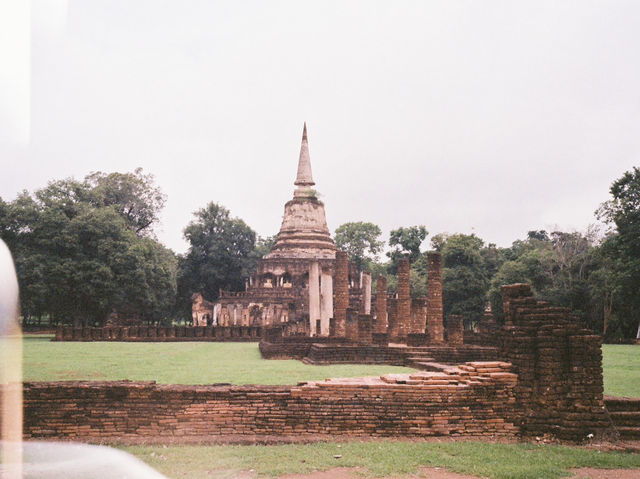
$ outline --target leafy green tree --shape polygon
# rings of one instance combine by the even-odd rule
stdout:
[[[392,260],[388,268],[390,274],[397,274],[397,263],[400,258],[408,258],[411,263],[415,262],[420,257],[421,253],[420,247],[428,234],[425,226],[419,225],[420,226],[401,227],[390,232],[389,246],[393,249],[385,254]]]
[[[494,313],[499,320],[503,320],[500,292],[500,285],[522,282],[530,284],[539,298],[548,301],[553,305],[568,307],[581,317],[587,326],[598,330],[599,313],[594,305],[594,292],[591,276],[600,265],[594,254],[597,239],[594,232],[583,233],[554,231],[550,233],[539,231],[529,231],[527,240],[514,240],[512,247],[497,253],[506,259],[492,277],[489,295]]]
[[[446,318],[452,314],[461,315],[468,324],[476,322],[483,316],[489,282],[484,259],[481,253],[484,243],[481,239],[473,235],[456,234],[448,237],[442,247],[441,251],[443,262],[443,311]]]
[[[602,204],[597,213],[598,217],[609,224],[613,229],[603,245],[603,254],[607,257],[610,270],[609,278],[613,295],[612,312],[612,333],[619,336],[628,337],[640,337],[640,282],[640,168],[636,167],[626,172],[611,185],[610,192],[612,199]]]
[[[368,262],[375,261],[378,255],[381,251],[384,243],[378,239],[381,234],[380,228],[375,224],[368,222],[349,222],[338,227],[335,232],[335,243],[339,249],[346,252],[350,260],[356,264],[359,268],[370,269],[366,267]]]
[[[175,298],[175,278],[176,260],[171,252],[150,237],[149,227],[154,222],[148,219],[145,227],[133,226],[131,210],[114,199],[107,203],[95,200],[104,195],[90,175],[83,182],[72,179],[55,181],[31,195],[25,191],[12,202],[0,204],[0,234],[7,242],[14,255],[21,291],[21,307],[25,320],[46,315],[55,321],[72,322],[76,324],[101,324],[112,309],[137,310],[147,321],[157,321],[166,316],[171,309]],[[147,189],[154,189],[151,176],[143,177]],[[137,205],[143,205],[144,199],[138,198]]]
[[[90,199],[98,207],[113,207],[127,222],[132,231],[139,235],[148,235],[152,233],[151,226],[158,221],[158,216],[166,201],[166,197],[159,188],[154,185],[153,175],[143,174],[142,168],[138,168],[132,173],[113,173],[107,174],[100,172],[95,172],[86,177],[85,181],[90,185]]]
[[[240,219],[231,217],[229,210],[218,204],[211,202],[206,207],[195,212],[195,219],[188,224],[184,231],[184,236],[189,243],[189,250],[180,262],[179,285],[179,295],[184,303],[194,292],[201,292],[206,299],[213,300],[217,298],[220,289],[237,291],[243,289],[245,280],[255,262],[252,256],[256,242],[256,233]]]

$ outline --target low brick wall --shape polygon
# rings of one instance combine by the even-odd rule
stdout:
[[[262,326],[213,326],[205,327],[177,326],[141,326],[119,327],[106,327],[98,328],[90,327],[82,328],[64,327],[60,326],[56,331],[53,341],[112,341],[135,342],[161,342],[184,341],[231,341],[235,342],[252,341],[259,341],[262,336]]]
[[[301,337],[297,338],[289,337],[273,342],[262,340],[258,346],[264,359],[305,359],[308,363],[317,364],[344,363],[355,363],[405,365],[414,363],[408,359],[419,353],[439,362],[451,364],[456,364],[471,361],[494,361],[498,359],[498,349],[494,347],[487,347],[471,345],[414,347],[390,346],[383,344],[359,344],[336,338],[315,338]]]
[[[428,346],[419,349],[424,351],[438,362],[451,364],[455,364],[472,361],[494,361],[499,359],[498,348],[487,346],[462,345],[458,346]]]
[[[316,343],[321,344],[333,344],[337,345],[346,343],[348,341],[344,338],[320,337],[307,337],[302,336],[298,337],[280,337],[271,341],[263,339],[259,344],[259,349],[264,359],[294,359],[303,360],[308,354],[312,345]]]
[[[303,360],[310,364],[327,364],[346,363],[369,364],[382,364],[397,365],[401,366],[406,364],[406,348],[399,348],[375,345],[369,345],[346,344],[342,345],[332,344],[312,344]]]
[[[515,436],[518,431],[512,420],[515,401],[513,393],[516,377],[502,368],[484,368],[477,366],[436,373],[419,372],[413,375],[392,375],[380,377],[330,380],[295,386],[195,386],[161,385],[150,382],[81,382],[24,383],[25,438],[135,442],[209,440],[270,437],[282,440],[352,437],[498,436]]]

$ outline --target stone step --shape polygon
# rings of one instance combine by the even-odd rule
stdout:
[[[623,426],[640,427],[640,411],[610,411],[609,413],[613,423],[616,427]]]
[[[617,427],[616,425],[616,429],[619,433],[621,438],[630,439],[640,439],[640,427],[635,427],[625,426]]]
[[[434,358],[425,356],[411,356],[405,358],[405,363],[407,366],[414,367],[421,370],[427,370],[424,365],[435,361]]]

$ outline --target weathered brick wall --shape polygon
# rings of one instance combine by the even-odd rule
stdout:
[[[441,373],[420,372],[413,375],[392,375],[376,378],[334,380],[297,386],[188,386],[125,382],[84,382],[24,383],[25,438],[81,440],[86,441],[178,441],[273,437],[281,439],[327,438],[339,436],[396,437],[453,436],[513,436],[519,431],[506,417],[515,400],[513,394],[515,376],[504,369],[477,365]]]
[[[149,326],[107,327],[96,328],[92,327],[80,328],[75,328],[68,326],[59,326],[56,331],[54,341],[95,341],[156,342],[187,341],[259,341],[262,336],[262,327],[258,326],[202,326],[198,327],[186,326]]]
[[[458,346],[428,346],[420,349],[433,358],[438,362],[450,364],[455,364],[472,361],[495,361],[500,357],[498,349],[494,347],[479,346],[473,345],[462,345]]]
[[[305,362],[312,364],[335,364],[339,363],[348,364],[385,364],[401,366],[406,364],[407,353],[406,348],[398,348],[374,345],[365,345],[345,344],[341,345],[329,344],[312,344],[306,352]]]
[[[347,308],[349,307],[349,292],[348,261],[346,252],[340,251],[336,251],[336,258],[334,292],[334,332],[336,336],[344,337],[346,333]]]
[[[568,309],[549,307],[547,303],[535,299],[528,284],[517,284],[502,287],[506,326],[501,333],[501,357],[512,363],[519,377],[516,393],[519,405],[523,410],[521,421],[523,433],[529,435],[551,434],[561,439],[582,440],[589,434],[604,433],[610,425],[604,408],[602,368],[601,338],[590,331],[582,328],[578,318],[572,315]]]
[[[444,329],[443,316],[442,293],[442,259],[440,253],[436,252],[429,252],[427,255],[428,262],[427,297],[427,333],[430,344],[435,344],[444,342]]]
[[[325,337],[303,337],[275,337],[270,340],[262,340],[259,344],[259,349],[261,354],[264,359],[296,359],[300,360],[307,356],[312,344],[316,343],[323,344],[341,344],[345,342],[345,338]]]

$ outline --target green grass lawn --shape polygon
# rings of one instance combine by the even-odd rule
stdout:
[[[274,477],[290,473],[307,473],[339,467],[361,467],[363,475],[378,477],[405,475],[419,473],[419,466],[442,467],[454,472],[498,479],[512,479],[557,478],[569,475],[568,469],[580,467],[609,468],[640,468],[640,454],[601,452],[591,449],[529,444],[496,444],[481,442],[410,442],[385,440],[381,441],[336,443],[324,443],[266,446],[135,446],[124,448],[170,478],[232,478],[237,472],[253,470],[256,474]]]
[[[160,383],[193,384],[207,384],[225,382],[236,384],[292,384],[306,380],[321,380],[328,377],[353,377],[407,371],[412,369],[389,366],[352,365],[310,366],[295,360],[262,360],[256,343],[177,342],[171,343],[73,342],[51,342],[51,336],[26,336],[24,340],[24,377],[26,381],[49,381],[78,379],[95,380],[154,380]],[[603,345],[603,359],[605,395],[640,397],[640,346],[626,345]]]
[[[167,343],[84,342],[52,342],[50,336],[25,336],[23,371],[25,381],[95,380],[154,380],[159,383],[176,384],[208,384],[217,383],[279,385],[292,384],[307,380],[322,380],[329,377],[355,377],[414,371],[413,369],[383,365],[341,365],[319,366],[306,365],[297,360],[262,360],[256,343],[173,342]]]
[[[604,386],[605,394],[617,396],[640,397],[640,345],[603,345],[603,356]]]

